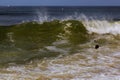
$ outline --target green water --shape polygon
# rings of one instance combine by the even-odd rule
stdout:
[[[67,52],[65,53],[64,54],[69,54],[69,53],[74,52],[77,45],[85,43],[89,41],[90,39],[90,35],[88,34],[86,29],[81,22],[76,20],[72,20],[64,21],[55,20],[50,22],[45,22],[41,24],[40,24],[36,22],[31,22],[25,23],[9,26],[0,26],[0,64],[13,63],[24,63],[33,59],[37,59],[36,58],[40,59],[46,57],[54,57],[59,55],[64,53],[60,52],[63,51],[67,50]],[[57,49],[59,48],[59,52],[46,48],[48,46],[56,47],[54,48]],[[54,45],[55,42],[59,42],[60,41],[64,41],[66,42],[58,45]]]
[[[75,20],[69,20],[65,21],[53,20],[55,21],[39,23],[37,22],[31,22],[25,23],[9,26],[1,26],[0,29],[0,79],[5,80],[9,79],[12,80],[50,80],[54,79],[59,80],[71,80],[69,79],[78,80],[82,79],[89,80],[96,80],[99,76],[99,80],[108,80],[112,79],[115,80],[119,80],[120,76],[119,77],[120,71],[120,38],[119,31],[120,30],[115,28],[117,24],[117,28],[119,23],[101,22],[100,24],[95,21],[91,22],[86,22],[86,24],[85,24],[83,20],[82,22]],[[94,49],[96,44],[100,46],[99,47],[98,49]],[[104,26],[104,23],[108,24]],[[109,23],[109,27],[106,26],[108,26]]]

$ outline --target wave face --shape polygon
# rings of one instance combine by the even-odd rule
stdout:
[[[93,40],[93,39],[97,39],[95,35],[100,35],[107,34],[117,36],[117,39],[119,39],[120,29],[120,23],[118,19],[117,19],[119,16],[119,12],[115,12],[119,10],[119,7],[8,7],[0,7],[1,8],[0,15],[1,19],[2,19],[0,23],[1,24],[0,31],[0,51],[2,57],[0,59],[0,63],[12,63],[10,62],[20,63],[25,62],[31,60],[35,58],[40,58],[40,59],[45,57],[56,56],[62,53],[62,54],[66,54],[73,53],[77,52],[76,47],[78,45],[87,43]],[[106,42],[106,39],[101,39],[104,41]],[[118,20],[116,22],[115,18],[116,19]]]
[[[1,29],[0,33],[1,33],[0,38],[0,42],[1,56],[2,56],[0,59],[1,62],[0,63],[16,61],[26,61],[32,58],[37,57],[45,57],[54,56],[61,53],[66,53],[71,50],[69,50],[58,48],[60,47],[59,45],[63,46],[63,47],[65,46],[67,47],[71,45],[72,46],[78,44],[82,44],[88,41],[89,40],[88,36],[89,36],[86,29],[82,23],[78,21],[74,20],[62,21],[55,20],[50,22],[45,22],[41,24],[39,24],[36,22],[32,22],[20,24],[12,26],[6,27],[0,27]],[[60,41],[63,41],[63,43],[61,43],[58,45],[55,45],[55,44]]]
[[[76,47],[77,46],[81,44],[85,44],[92,41],[97,40],[99,41],[95,44],[103,44],[107,42],[107,38],[103,36],[101,39],[100,35],[106,35],[113,36],[114,39],[112,40],[119,40],[120,31],[119,22],[98,21],[90,21],[86,20],[82,22],[83,21],[73,20],[66,20],[62,21],[58,20],[52,20],[54,21],[40,23],[36,22],[28,22],[20,24],[9,26],[1,26],[0,29],[0,48],[1,52],[0,57],[1,55],[0,62],[1,63],[9,63],[13,62],[18,63],[26,62],[33,59],[38,58],[40,59],[46,57],[53,57],[62,54],[64,55],[73,53],[77,52]],[[99,36],[96,36],[97,35]]]

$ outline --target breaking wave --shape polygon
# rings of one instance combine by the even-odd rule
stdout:
[[[0,58],[0,63],[19,62],[28,61],[35,58],[41,58],[46,57],[55,56],[62,53],[65,54],[77,51],[72,48],[76,45],[83,44],[84,44],[88,42],[94,38],[93,33],[98,34],[108,34],[115,35],[119,36],[116,38],[119,38],[120,31],[119,26],[120,26],[119,22],[98,21],[93,20],[90,21],[86,20],[82,21],[76,20],[66,20],[62,21],[58,20],[54,20],[52,21],[40,23],[36,22],[28,22],[20,24],[9,26],[5,27],[1,26],[0,33],[0,46],[1,54],[2,58]],[[58,45],[54,43],[59,43]],[[14,55],[14,59],[13,57]]]
[[[89,36],[87,32],[87,31],[82,23],[78,21],[74,20],[62,21],[62,22],[58,20],[53,20],[55,21],[48,22],[44,22],[41,24],[40,24],[36,22],[31,22],[19,24],[7,27],[0,27],[0,44],[1,54],[2,58],[0,58],[0,63],[11,62],[18,61],[16,62],[26,61],[33,58],[39,57],[39,58],[51,56],[55,56],[61,53],[68,53],[70,50],[68,46],[73,45],[86,43],[89,39],[87,36]],[[65,45],[64,43],[62,43],[58,45],[53,45],[57,42],[61,41],[65,41]],[[66,48],[61,49],[62,47],[66,46]],[[13,57],[14,55],[14,59]]]
[[[120,65],[120,60],[119,62],[120,56],[120,23],[119,19],[107,18],[109,17],[101,15],[102,16],[96,16],[98,14],[94,13],[96,15],[91,17],[85,14],[80,14],[76,12],[73,14],[67,15],[69,14],[63,15],[61,14],[63,10],[63,14],[65,14],[64,8],[60,10],[56,8],[57,12],[49,11],[47,13],[47,9],[43,9],[43,11],[39,12],[41,11],[36,12],[37,16],[33,19],[29,21],[27,16],[26,20],[25,20],[18,24],[19,20],[14,25],[14,20],[9,19],[10,24],[12,23],[12,25],[2,25],[0,27],[0,75],[1,79],[5,80],[9,79],[16,80],[16,79],[21,80],[26,80],[24,79],[33,80],[43,80],[41,79],[47,80],[45,79],[51,80],[55,79],[56,80],[71,80],[69,79],[76,80],[82,79],[89,80],[96,80],[99,76],[99,80],[108,80],[112,79],[116,80],[120,79],[119,73]],[[50,12],[54,12],[52,14],[57,15],[55,16],[51,16],[50,17]],[[94,49],[97,44],[99,47],[98,49]],[[19,16],[23,13],[18,13],[14,15],[20,15]],[[23,15],[25,16],[26,13],[30,13],[25,10],[27,12]],[[31,12],[30,16],[33,15]],[[12,13],[8,14],[11,15]]]

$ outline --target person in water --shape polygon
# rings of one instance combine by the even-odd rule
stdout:
[[[99,45],[95,45],[95,49],[98,49],[99,47]]]

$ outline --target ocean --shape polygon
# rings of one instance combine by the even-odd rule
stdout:
[[[120,7],[110,6],[72,6],[1,6],[0,9],[0,80],[120,80]]]

